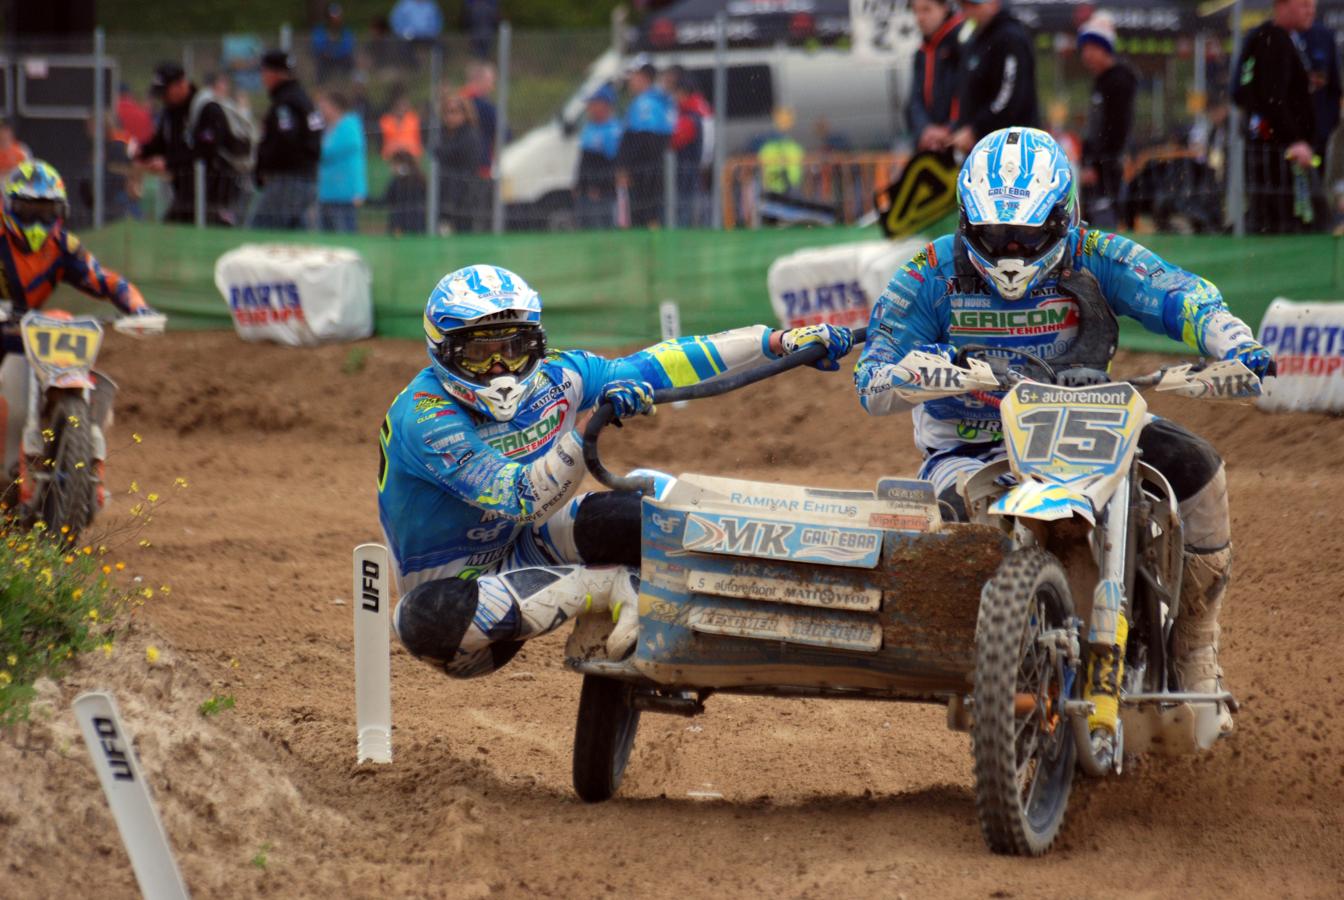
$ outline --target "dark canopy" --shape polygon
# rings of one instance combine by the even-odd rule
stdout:
[[[640,50],[661,51],[714,45],[716,35],[716,17],[722,10],[727,16],[728,42],[735,46],[766,46],[782,43],[833,43],[849,36],[850,0],[685,0],[652,14],[639,26],[636,44]]]

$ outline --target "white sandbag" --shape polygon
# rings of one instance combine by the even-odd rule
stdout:
[[[786,328],[819,323],[857,327],[867,325],[873,304],[897,269],[911,258],[925,242],[920,239],[901,241],[873,240],[820,248],[806,248],[778,258],[769,269],[767,283],[772,306],[782,326]]]
[[[1270,305],[1261,323],[1258,338],[1275,356],[1278,378],[1267,379],[1258,406],[1269,411],[1297,411],[1344,412],[1344,302],[1294,302],[1279,297]]]
[[[292,346],[311,346],[322,342],[359,340],[373,335],[373,316],[370,269],[362,257],[352,249],[280,244],[246,244],[221,256],[215,265],[215,282],[231,311],[238,335],[246,341],[273,341]]]

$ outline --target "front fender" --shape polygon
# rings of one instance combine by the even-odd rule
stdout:
[[[989,514],[1052,521],[1079,516],[1095,526],[1096,518],[1091,503],[1086,496],[1059,485],[1027,480],[1013,487],[990,507]]]

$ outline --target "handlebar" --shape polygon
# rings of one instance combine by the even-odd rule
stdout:
[[[826,354],[826,347],[819,343],[744,371],[683,387],[661,389],[654,392],[653,401],[658,404],[710,397],[733,391],[797,367],[816,362]],[[595,410],[583,432],[583,459],[588,470],[598,482],[614,490],[631,490],[649,494],[653,493],[653,482],[651,478],[622,476],[609,471],[601,461],[598,449],[598,439],[602,430],[614,420],[614,407],[608,402],[603,402]],[[866,327],[852,330],[854,345],[862,344],[866,337]]]

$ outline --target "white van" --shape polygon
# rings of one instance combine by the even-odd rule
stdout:
[[[909,28],[902,29],[903,45],[888,56],[878,58],[857,56],[845,49],[829,48],[810,50],[787,46],[730,49],[727,54],[727,92],[725,150],[729,156],[746,152],[754,140],[772,131],[772,109],[787,106],[795,115],[794,137],[808,150],[821,149],[817,126],[823,118],[831,134],[843,137],[854,150],[888,150],[905,131],[904,110],[909,91],[913,55],[920,41],[911,16]],[[572,194],[579,158],[578,133],[582,126],[586,99],[604,83],[619,82],[630,60],[611,49],[595,60],[582,84],[553,119],[505,146],[500,159],[503,192],[510,229],[564,229],[572,220]],[[642,55],[659,69],[679,63],[700,86],[712,105],[715,53],[711,50]]]

